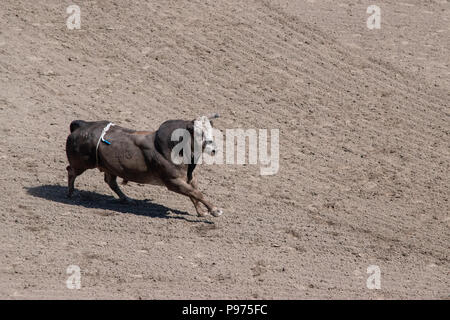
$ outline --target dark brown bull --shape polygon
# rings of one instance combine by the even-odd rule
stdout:
[[[97,168],[104,173],[105,181],[124,203],[132,201],[122,192],[117,183],[117,177],[123,178],[125,183],[129,181],[147,184],[164,185],[170,190],[190,197],[199,217],[207,214],[200,208],[200,203],[204,204],[210,214],[217,217],[221,215],[222,211],[206,199],[198,189],[193,173],[196,163],[193,157],[190,164],[186,163],[176,164],[172,159],[172,150],[179,141],[172,141],[172,133],[177,129],[184,129],[190,134],[192,142],[194,141],[194,127],[198,125],[198,121],[173,120],[165,121],[156,132],[144,131],[137,131],[113,125],[102,135],[109,123],[108,121],[89,122],[75,119],[70,125],[71,134],[67,137],[66,150],[69,163],[68,170],[68,197],[73,195],[75,178],[88,169]],[[202,153],[206,148],[210,154],[214,154],[215,146],[210,132],[204,132],[201,144]],[[210,119],[219,116],[215,115],[210,117],[201,117],[208,124],[207,128],[213,128]],[[194,155],[194,143],[191,144],[192,158]]]

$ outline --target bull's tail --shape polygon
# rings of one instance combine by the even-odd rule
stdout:
[[[81,127],[82,127],[87,124],[85,121],[81,120],[75,120],[71,122],[70,127],[70,131],[71,133],[75,131],[77,129]]]

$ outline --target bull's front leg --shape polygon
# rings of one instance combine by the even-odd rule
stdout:
[[[196,210],[199,205],[198,201],[199,202],[203,203],[207,208],[210,214],[216,217],[220,216],[223,212],[218,208],[208,201],[205,198],[202,193],[191,185],[181,178],[173,178],[175,179],[170,179],[165,182],[168,189],[175,192],[185,195],[191,198],[195,206],[195,200],[197,203]]]
[[[110,187],[119,197],[121,202],[131,204],[133,203],[133,200],[126,196],[121,190],[117,183],[117,176],[112,175],[109,173],[105,172],[104,180]]]

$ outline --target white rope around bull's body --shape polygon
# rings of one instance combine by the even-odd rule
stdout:
[[[110,143],[106,140],[104,138],[105,135],[112,125],[113,127],[114,125],[114,123],[110,122],[103,130],[101,135],[97,143],[96,148],[96,167],[98,167],[98,148],[101,141],[102,141],[108,144],[109,145]]]

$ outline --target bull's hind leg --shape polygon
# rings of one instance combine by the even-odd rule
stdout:
[[[74,184],[76,177],[82,174],[85,170],[77,169],[75,169],[69,165],[66,169],[67,169],[68,173],[68,191],[67,195],[69,198],[73,195],[74,189]]]
[[[113,175],[110,174],[105,172],[105,176],[104,179],[105,181],[110,187],[119,197],[121,202],[126,203],[132,203],[133,201],[124,194],[121,190],[117,183],[117,176]]]

